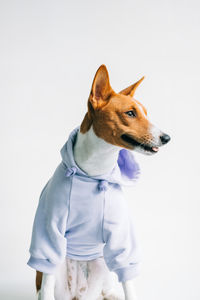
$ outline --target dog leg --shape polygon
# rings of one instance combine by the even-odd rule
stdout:
[[[102,293],[103,281],[104,279],[103,274],[104,276],[103,270],[104,272],[103,259],[101,258],[97,258],[97,259],[89,261],[88,262],[88,275],[87,284],[88,282],[87,292],[84,299],[90,300],[99,299],[97,300],[102,300],[103,298],[101,291]]]
[[[42,280],[42,284],[41,289],[38,296],[39,296],[38,299],[41,300],[55,300],[54,295],[55,282],[55,278],[54,275],[46,274],[43,273]]]
[[[110,272],[106,267],[104,275],[104,280],[102,292],[103,298],[105,300],[123,300],[125,299],[123,290],[122,286],[118,280],[116,273]]]
[[[40,289],[37,295],[37,300],[41,300],[41,291]]]
[[[137,298],[134,285],[132,280],[127,280],[129,281],[122,282],[123,287],[125,296],[125,300],[137,300]]]

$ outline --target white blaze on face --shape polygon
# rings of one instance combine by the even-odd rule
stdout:
[[[150,132],[152,136],[152,141],[155,145],[156,143],[156,146],[161,146],[162,144],[160,137],[162,134],[161,130],[156,127],[157,126],[151,125]]]
[[[144,110],[142,106],[139,102],[135,101],[141,113],[144,118],[148,119],[147,115],[146,115]]]
[[[158,147],[162,145],[162,143],[160,139],[161,134],[162,136],[162,131],[155,126],[153,124],[149,123],[150,127],[149,125],[149,132],[152,137],[150,144],[152,144],[156,146],[154,147]],[[149,120],[148,116],[146,114],[142,105],[136,100],[135,101],[136,103],[138,108],[140,111],[143,117],[147,119],[148,120]]]

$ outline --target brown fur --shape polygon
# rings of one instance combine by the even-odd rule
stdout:
[[[133,97],[137,88],[144,79],[144,75],[142,78],[132,85],[125,89],[120,92],[120,94],[127,95],[128,97],[128,95],[132,97]]]
[[[91,92],[88,101],[88,111],[81,125],[81,133],[84,133],[88,131],[92,124],[95,133],[97,136],[114,145],[120,146],[131,150],[134,147],[121,139],[121,134],[128,134],[141,143],[148,143],[152,138],[151,134],[149,130],[151,124],[146,117],[147,113],[145,107],[133,98],[136,89],[143,80],[144,77],[132,85],[118,93],[114,92],[110,85],[109,76],[106,68],[103,64],[97,71],[93,81]],[[132,110],[136,113],[136,117],[132,118],[125,114],[125,112]],[[144,114],[141,112],[140,107],[142,107]]]
[[[42,275],[43,273],[39,271],[36,271],[36,288],[37,292],[41,289],[42,279]]]

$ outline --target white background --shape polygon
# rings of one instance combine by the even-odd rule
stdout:
[[[199,1],[190,0],[146,1],[103,1],[82,1],[0,0],[0,119],[1,141],[0,150],[1,190],[0,229],[1,233],[0,244],[0,299],[5,300],[34,300],[34,271],[26,265],[33,221],[39,195],[42,188],[60,161],[59,151],[73,128],[80,124],[86,111],[86,105],[93,77],[99,65],[103,63],[107,65],[110,75],[111,85],[117,92],[145,75],[146,78],[138,89],[135,97],[147,107],[149,116],[156,125],[171,136],[172,141],[153,157],[146,157],[141,154],[136,155],[142,170],[142,175],[136,187],[126,192],[135,222],[142,251],[142,271],[136,282],[139,300],[200,300],[200,244],[199,163],[199,125],[200,94],[199,90],[200,68],[200,6]]]

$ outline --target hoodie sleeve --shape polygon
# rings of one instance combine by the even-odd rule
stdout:
[[[103,233],[105,245],[103,250],[104,252],[104,258],[107,265],[110,271],[114,271],[117,275],[120,282],[123,282],[131,279],[135,277],[139,274],[139,260],[140,262],[138,247],[134,230],[134,228],[131,216],[130,216],[126,201],[123,198],[120,188],[119,188],[112,192],[112,197],[107,196],[105,201],[104,222],[104,231]]]
[[[54,273],[55,270],[58,264],[62,262],[66,254],[67,242],[65,236],[68,213],[69,195],[69,191],[70,187],[69,180],[65,177],[64,168],[61,163],[56,170],[53,176],[45,186],[40,196],[39,202],[34,221],[32,235],[30,250],[31,255],[29,260],[28,265],[37,270],[49,274]]]

